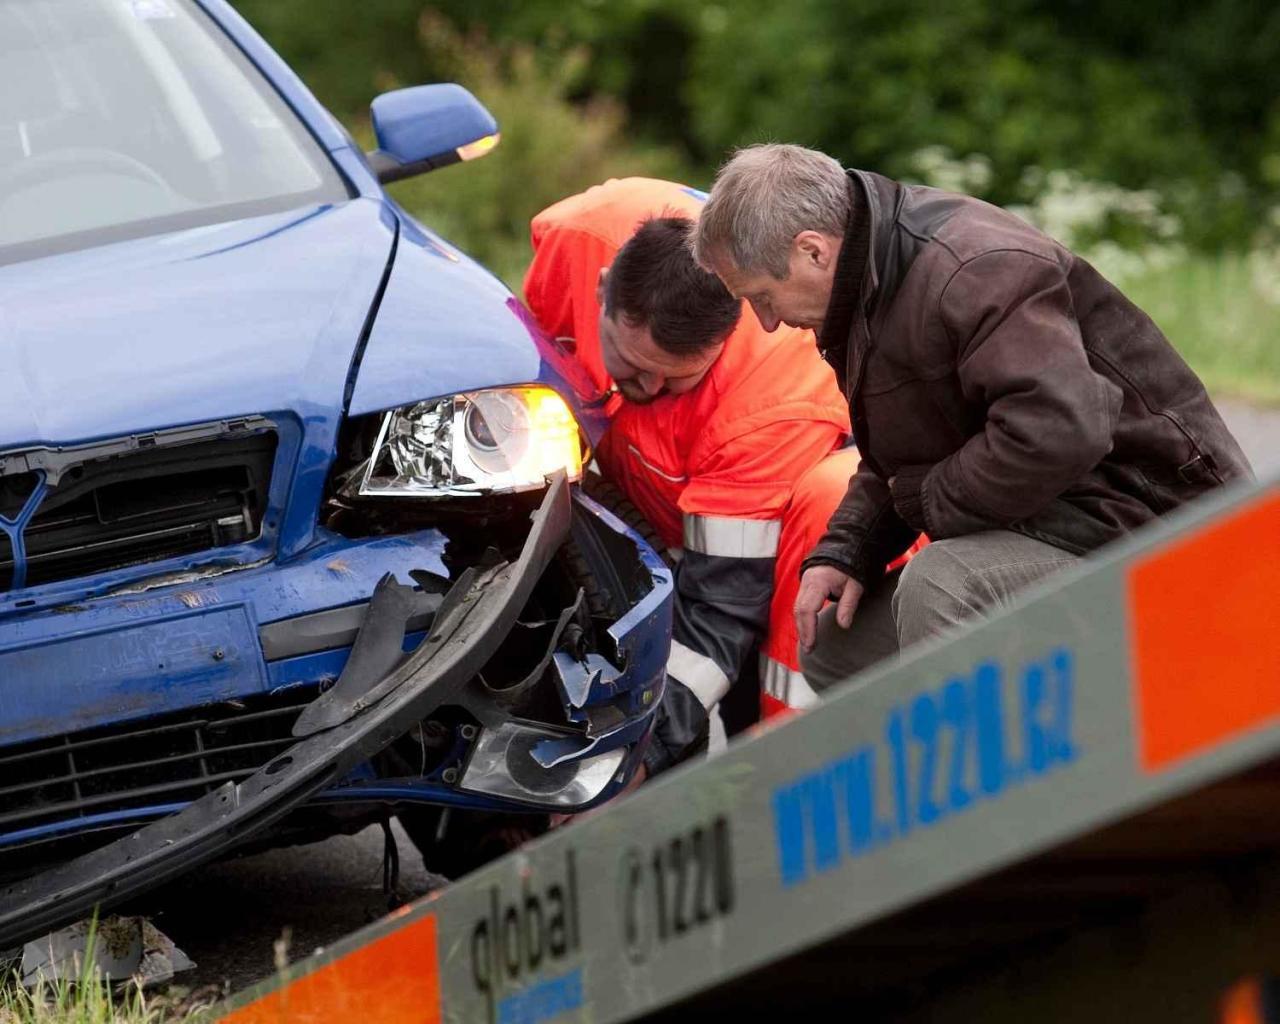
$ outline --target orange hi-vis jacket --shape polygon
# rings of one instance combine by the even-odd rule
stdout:
[[[618,400],[611,406],[612,422],[596,453],[599,464],[655,526],[669,547],[683,552],[677,571],[677,598],[668,684],[677,702],[692,694],[701,709],[712,709],[739,674],[745,658],[768,631],[782,521],[796,481],[843,444],[850,430],[847,406],[830,367],[822,360],[811,332],[785,328],[767,334],[746,305],[740,321],[704,379],[693,390],[640,405]],[[532,224],[533,261],[525,279],[525,299],[543,328],[552,335],[573,338],[579,359],[602,390],[612,387],[600,356],[598,283],[601,272],[645,219],[665,215],[698,217],[704,195],[668,181],[615,179],[558,203],[537,215]],[[661,722],[647,761],[652,772],[681,757],[685,738],[664,734]],[[787,590],[794,595],[799,562],[788,559]],[[833,509],[844,493],[847,476],[828,500],[815,504]],[[825,515],[808,533],[822,534]],[[793,649],[788,667],[797,667]]]

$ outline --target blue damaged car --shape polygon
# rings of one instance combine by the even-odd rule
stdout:
[[[583,492],[579,480],[603,421],[581,373],[500,282],[398,208],[382,184],[486,153],[498,140],[493,117],[458,85],[421,86],[378,96],[371,109],[379,150],[365,154],[225,0],[0,0],[0,949],[60,926],[236,848],[313,839],[399,814],[429,861],[465,866],[468,823],[486,815],[573,812],[609,798],[630,780],[654,721],[670,637],[671,574],[639,534]]]

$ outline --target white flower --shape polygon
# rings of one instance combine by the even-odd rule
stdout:
[[[972,154],[962,159],[955,157],[947,147],[936,145],[922,148],[911,155],[910,163],[919,181],[924,184],[948,191],[972,194],[980,194],[986,190],[992,180],[992,169],[990,159],[980,154]]]

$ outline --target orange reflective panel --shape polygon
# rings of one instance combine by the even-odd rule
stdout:
[[[1131,568],[1127,579],[1140,763],[1145,771],[1156,771],[1280,717],[1280,491],[1273,488],[1227,517],[1146,556]]]
[[[441,1018],[435,915],[424,916],[268,993],[220,1018],[229,1024],[336,1024],[357,1021],[361,1024],[439,1024]]]
[[[1218,1020],[1218,1024],[1266,1024],[1265,1003],[1261,982],[1254,978],[1248,978],[1237,983],[1230,988],[1221,1000]]]

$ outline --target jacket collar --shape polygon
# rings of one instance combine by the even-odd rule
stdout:
[[[818,336],[820,350],[829,358],[846,347],[848,338],[858,312],[868,307],[878,284],[877,260],[872,255],[884,245],[877,245],[881,218],[879,196],[868,175],[859,170],[849,170],[850,213],[837,263],[829,305]]]

